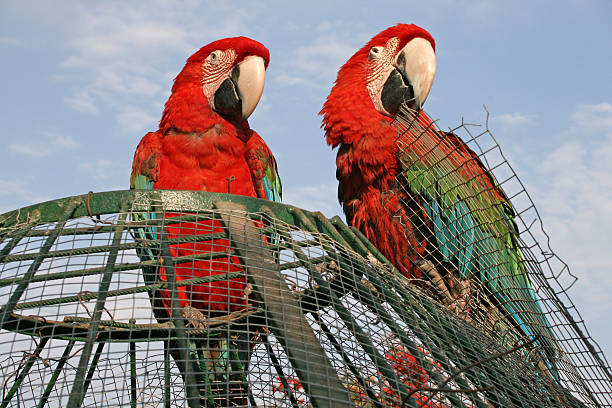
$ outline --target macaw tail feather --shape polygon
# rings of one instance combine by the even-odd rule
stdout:
[[[184,382],[188,373],[193,373],[196,381],[200,396],[200,402],[201,406],[217,407],[246,406],[251,398],[247,378],[248,367],[253,344],[253,335],[246,332],[237,335],[220,338],[204,338],[188,341],[190,360],[188,364],[182,359],[179,347],[176,341],[169,342],[170,354],[174,360]]]
[[[256,333],[248,330],[249,324],[236,326],[232,324],[232,331],[222,330],[216,334],[206,330],[206,321],[212,316],[207,316],[196,308],[189,306],[181,306],[181,314],[186,327],[190,327],[190,331],[205,331],[197,334],[198,339],[192,339],[188,331],[187,343],[189,354],[187,363],[177,340],[168,341],[169,351],[184,381],[187,381],[188,374],[192,374],[196,382],[202,406],[246,406],[250,397],[246,375]],[[137,255],[144,261],[160,259],[161,253],[157,245],[148,245],[148,242],[158,243],[160,239],[156,225],[143,228],[134,228],[132,232],[134,239],[143,244],[136,248]],[[153,314],[159,323],[175,323],[169,312],[168,290],[152,288],[149,293]],[[160,276],[165,269],[159,265],[141,267],[146,285],[155,285],[167,279]],[[155,220],[156,213],[132,213],[132,220],[139,222]],[[263,239],[270,241],[279,239],[277,234],[271,233]],[[232,319],[228,316],[227,324]],[[263,223],[257,227],[263,228]]]
[[[512,347],[518,342],[528,342],[538,348],[530,353],[537,366],[544,367],[543,371],[558,380],[558,347],[549,321],[536,294],[529,275],[529,260],[524,257],[514,208],[492,173],[484,165],[477,154],[473,151],[453,132],[440,132],[422,112],[404,111],[399,117],[407,122],[398,128],[401,132],[397,143],[402,171],[396,178],[402,189],[396,193],[405,208],[424,208],[419,232],[429,245],[426,253],[422,255],[439,269],[438,276],[446,277],[452,290],[455,282],[469,282],[469,290],[465,293],[456,293],[459,299],[472,310],[468,315],[480,308],[493,318],[502,320],[501,325],[485,318],[485,322],[493,323],[493,334],[505,344]],[[491,313],[494,308],[500,313]],[[473,294],[482,296],[470,296],[470,290]]]
[[[203,344],[196,348],[196,352],[200,367],[205,376],[204,380],[206,387],[206,398],[209,403],[213,402],[215,406],[242,406],[248,404],[249,394],[249,389],[247,377],[248,368],[252,347],[251,334],[244,332],[232,338],[225,338],[210,342],[207,347],[201,348]]]

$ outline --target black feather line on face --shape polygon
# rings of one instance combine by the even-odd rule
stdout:
[[[242,114],[242,102],[239,95],[236,84],[239,73],[239,68],[235,67],[231,73],[230,78],[224,80],[217,90],[214,95],[214,110],[221,115],[227,118],[231,121],[240,121]]]
[[[400,105],[405,101],[414,100],[415,95],[414,94],[413,88],[406,76],[397,69],[394,69],[386,80],[381,93],[381,102],[384,108],[389,114],[394,115],[398,112]]]

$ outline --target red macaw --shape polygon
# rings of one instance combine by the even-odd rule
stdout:
[[[399,24],[379,33],[345,63],[338,72],[337,80],[321,111],[327,143],[338,150],[336,162],[339,185],[338,195],[349,224],[359,229],[401,273],[416,283],[427,277],[441,300],[457,311],[460,304],[463,313],[498,310],[504,327],[514,333],[513,338],[524,337],[542,347],[539,365],[556,378],[554,336],[533,291],[518,244],[518,232],[511,203],[475,153],[453,133],[437,131],[421,108],[431,90],[436,68],[435,41],[427,31],[415,25]],[[400,107],[406,105],[414,111],[420,132],[409,130],[400,137],[392,122]],[[484,288],[484,296],[471,296],[476,288]]]
[[[195,190],[236,194],[280,201],[282,189],[275,159],[265,142],[249,125],[247,118],[252,114],[260,99],[264,88],[265,72],[269,62],[269,51],[260,43],[244,36],[218,40],[203,47],[187,59],[186,64],[176,78],[157,130],[144,136],[135,152],[130,183],[131,189],[152,189]],[[216,314],[236,311],[246,308],[248,297],[245,293],[246,283],[244,277],[179,287],[178,294],[183,315],[190,323]],[[174,271],[177,281],[188,279],[241,271],[240,262],[236,257],[178,263]],[[229,241],[218,239],[214,241],[193,242],[170,245],[172,256],[179,257],[228,250]],[[175,224],[169,219],[166,229],[168,239],[189,235],[222,231],[219,221],[203,221]],[[169,292],[164,289],[152,296],[157,319],[164,320],[172,315]],[[148,284],[166,280],[166,269],[143,268],[143,274]],[[151,229],[145,233],[150,238],[159,239]],[[165,214],[170,217],[176,214]]]

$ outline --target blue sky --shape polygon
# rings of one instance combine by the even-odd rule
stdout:
[[[243,34],[264,43],[272,52],[264,95],[250,122],[275,152],[283,181],[286,202],[332,215],[342,212],[336,202],[335,155],[325,144],[317,115],[341,65],[376,33],[399,22],[415,23],[429,30],[436,40],[438,67],[435,83],[425,107],[443,128],[454,127],[462,120],[483,123],[485,103],[491,114],[490,128],[535,201],[551,239],[551,246],[579,278],[569,293],[608,358],[612,350],[612,253],[609,236],[612,229],[612,56],[612,3],[605,1],[463,1],[439,0],[416,2],[313,1],[297,5],[287,1],[229,2],[114,2],[108,1],[0,2],[0,40],[2,84],[0,111],[3,127],[0,154],[0,212],[51,199],[83,193],[128,188],[133,153],[142,135],[156,128],[173,79],[191,53],[213,40]]]

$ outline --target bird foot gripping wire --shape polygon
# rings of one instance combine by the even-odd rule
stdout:
[[[448,281],[448,284],[431,261],[421,260],[416,260],[415,264],[429,279],[432,286],[437,295],[441,298],[442,302],[448,309],[469,321],[469,307],[470,287],[469,280],[459,279],[453,275]]]
[[[201,312],[197,309],[190,306],[186,306],[181,309],[182,317],[186,320],[188,324],[197,329],[205,328],[207,325],[207,317]]]
[[[468,279],[462,279],[454,275],[452,275],[450,279],[450,285],[451,283],[450,292],[452,293],[454,300],[453,305],[458,310],[454,310],[456,313],[461,315],[467,319],[471,309],[470,310],[471,290],[471,281]]]

